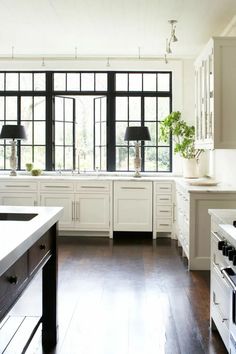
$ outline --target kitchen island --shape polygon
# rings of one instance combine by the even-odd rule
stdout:
[[[45,352],[49,352],[56,344],[57,340],[57,236],[57,223],[62,214],[63,208],[57,207],[42,207],[0,206],[0,223],[1,237],[0,260],[0,321],[2,320],[26,288],[36,273],[42,268],[42,280],[43,284],[42,295],[42,316],[39,320],[36,329],[42,322],[42,344]],[[25,345],[29,344],[29,340]]]

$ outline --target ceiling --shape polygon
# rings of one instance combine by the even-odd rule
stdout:
[[[167,20],[174,19],[178,20],[176,32],[179,41],[172,45],[173,55],[180,57],[195,57],[212,35],[220,35],[236,13],[236,0],[230,0],[39,0],[0,0],[0,21],[1,25],[0,34],[0,55],[10,55],[13,51],[15,55],[68,55],[97,56],[138,56],[140,50],[140,56],[159,56],[164,54],[166,38],[170,36],[170,25]]]

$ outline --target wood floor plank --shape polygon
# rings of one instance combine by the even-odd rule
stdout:
[[[107,239],[85,238],[68,239],[59,242],[59,287],[58,298],[59,342],[53,354],[196,354],[226,354],[227,352],[218,334],[209,332],[209,272],[188,272],[185,259],[181,258],[181,253],[175,241],[168,239],[157,239],[155,243],[150,240],[121,240],[117,239],[113,242]],[[42,354],[39,329],[26,354]],[[37,278],[31,287],[31,296],[35,305],[39,287]],[[23,306],[23,300],[17,312],[21,313]],[[29,301],[30,295],[25,298]]]

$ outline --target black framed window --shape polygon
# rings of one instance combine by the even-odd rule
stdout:
[[[172,77],[171,72],[119,72],[74,71],[62,72],[56,71],[34,72],[23,71],[25,72],[0,72],[0,129],[2,124],[24,124],[27,134],[27,141],[18,142],[18,169],[24,169],[27,162],[34,162],[35,166],[46,170],[63,169],[77,169],[77,155],[80,154],[80,160],[84,171],[89,168],[112,171],[129,171],[133,170],[134,147],[132,142],[124,142],[124,135],[126,127],[135,125],[148,126],[151,136],[151,141],[141,143],[142,171],[159,172],[168,172],[172,170],[172,139],[166,144],[159,140],[159,129],[160,121],[171,112],[172,104]],[[0,170],[9,169],[10,145],[8,141],[0,140]],[[90,123],[85,126],[81,119],[85,119],[88,123],[88,114],[91,119],[91,125],[94,129],[90,129]],[[89,102],[88,113],[84,114],[84,107]],[[79,97],[80,105],[76,103]],[[81,150],[86,149],[86,154]],[[89,166],[85,166],[89,160]]]

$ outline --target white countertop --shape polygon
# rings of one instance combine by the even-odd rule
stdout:
[[[39,214],[29,221],[12,221],[0,220],[0,235],[1,239],[0,256],[0,276],[20,257],[54,224],[58,221],[63,212],[63,208],[57,207],[42,207],[4,206],[0,206],[0,213],[11,213],[34,214]]]
[[[236,229],[233,225],[233,221],[236,220],[236,209],[209,209],[208,211],[211,216],[216,223],[219,224],[219,230],[221,235],[226,239],[233,245],[236,247]]]

